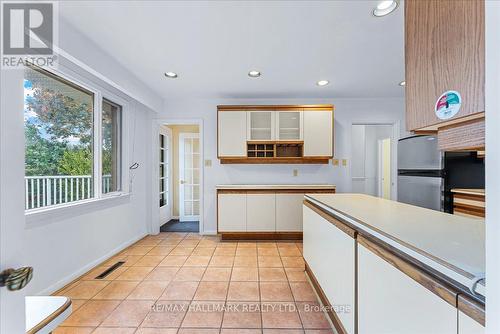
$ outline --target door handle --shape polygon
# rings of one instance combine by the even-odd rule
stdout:
[[[23,267],[18,269],[14,269],[10,268],[0,272],[0,287],[6,286],[8,290],[13,291],[20,290],[26,286],[31,280],[33,275],[33,267]]]

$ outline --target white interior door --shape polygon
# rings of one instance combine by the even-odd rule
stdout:
[[[172,135],[170,129],[162,126],[159,132],[159,206],[160,212],[159,216],[161,225],[169,221],[172,217],[172,211],[171,172],[171,151]]]
[[[200,163],[201,159],[200,154],[199,133],[179,133],[179,140],[179,219],[181,221],[199,221],[200,203]]]

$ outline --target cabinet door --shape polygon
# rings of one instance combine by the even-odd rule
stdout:
[[[246,157],[246,142],[247,120],[245,111],[218,111],[218,157]]]
[[[468,316],[464,313],[460,311],[458,311],[458,334],[484,334],[485,332],[485,327],[484,327],[473,319]]]
[[[247,219],[247,232],[276,231],[276,222],[275,217],[276,213],[275,202],[275,194],[247,194],[247,209],[246,213]]]
[[[310,157],[320,156],[323,157],[332,157],[333,153],[333,115],[332,111],[304,111],[303,116],[303,120],[304,128],[303,132],[304,142],[304,157]]]
[[[247,136],[249,140],[258,141],[269,141],[275,139],[275,111],[248,111],[247,116],[248,120],[247,121],[248,125]]]
[[[331,305],[339,307],[336,311],[340,321],[348,333],[355,333],[355,239],[339,229],[330,222],[320,216],[304,204],[303,209],[303,235],[304,259],[308,264]],[[342,311],[340,307],[344,307]]]
[[[457,309],[431,292],[364,246],[358,243],[358,334],[398,334],[402,333],[409,334],[435,333],[444,334],[457,334]]]
[[[303,113],[300,109],[296,111],[276,111],[276,139],[282,141],[297,141],[303,139]]]
[[[302,209],[304,197],[304,194],[279,194],[279,192],[276,196],[276,231],[282,231],[299,232],[303,230],[302,217]]]
[[[218,194],[218,232],[235,232],[246,231],[246,194]]]
[[[485,62],[484,1],[461,1],[405,0],[405,48],[406,68],[405,72],[406,122],[408,131],[423,128],[444,122],[436,116],[434,110],[437,99],[446,91],[451,90],[458,91],[462,98],[462,104],[459,112],[453,119],[484,111],[484,66]]]

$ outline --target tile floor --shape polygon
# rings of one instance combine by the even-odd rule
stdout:
[[[196,233],[174,233],[148,236],[118,254],[57,293],[73,299],[73,313],[54,333],[81,333],[192,334],[258,334],[326,334],[333,333],[325,314],[319,310],[317,298],[304,273],[304,262],[302,256],[302,244],[293,242],[220,242],[216,236],[200,236]],[[126,262],[104,279],[98,280],[94,278],[117,261]]]

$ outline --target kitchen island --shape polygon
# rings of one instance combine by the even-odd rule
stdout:
[[[474,219],[470,219],[361,194],[311,194],[304,197],[304,255],[309,275],[324,303],[333,307],[329,314],[337,330],[342,333],[480,333],[484,325],[484,303],[485,287],[483,278],[485,270],[484,222]]]

